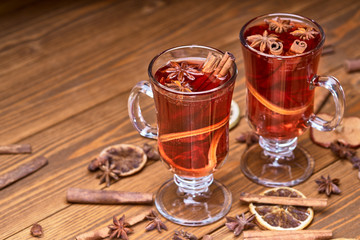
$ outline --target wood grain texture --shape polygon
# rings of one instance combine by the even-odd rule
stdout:
[[[172,176],[161,162],[149,161],[144,170],[133,176],[125,178],[107,188],[99,184],[94,173],[87,172],[87,165],[104,148],[112,144],[127,143],[141,146],[146,142],[155,145],[154,141],[140,137],[129,121],[127,111],[127,100],[131,87],[138,81],[147,79],[147,67],[152,57],[168,47],[189,44],[202,44],[229,51],[235,55],[239,71],[233,98],[240,104],[242,117],[245,112],[245,82],[242,56],[238,36],[241,27],[251,18],[268,12],[290,12],[310,17],[322,25],[327,35],[327,42],[335,45],[335,53],[322,57],[318,73],[335,75],[344,86],[347,98],[346,116],[360,115],[359,73],[347,74],[342,67],[344,59],[360,57],[359,41],[360,37],[360,2],[355,0],[344,1],[326,0],[293,2],[277,0],[265,1],[209,0],[194,1],[145,0],[125,1],[107,0],[81,1],[8,0],[0,2],[0,140],[0,144],[30,143],[34,149],[31,155],[17,155],[1,156],[0,175],[12,170],[34,157],[45,155],[50,162],[46,167],[0,191],[0,239],[33,239],[30,235],[30,226],[37,221],[44,227],[44,239],[73,239],[78,234],[110,224],[114,215],[125,214],[130,217],[151,208],[151,206],[70,204],[66,202],[66,190],[70,187],[124,191],[155,192],[163,182]],[[333,229],[335,237],[359,237],[360,212],[358,207],[360,203],[359,181],[356,177],[356,172],[348,161],[340,161],[328,150],[313,144],[307,131],[299,140],[299,144],[311,152],[316,161],[315,174],[307,182],[296,187],[310,197],[319,197],[314,181],[318,176],[330,174],[341,179],[342,195],[330,197],[327,209],[317,212],[309,229]],[[245,149],[243,145],[236,143],[235,139],[248,125],[243,118],[240,125],[230,132],[230,152],[228,161],[214,177],[229,187],[234,197],[233,205],[229,215],[233,216],[246,210],[248,206],[240,204],[237,197],[241,191],[258,193],[266,189],[247,180],[241,172],[239,166],[239,158]],[[130,239],[170,239],[174,230],[186,229],[199,237],[210,234],[217,239],[234,239],[233,234],[223,227],[224,219],[208,226],[195,228],[179,226],[165,220],[169,230],[162,233],[144,231],[146,222],[136,225]],[[320,91],[316,96],[316,111],[333,113],[333,107],[326,91]],[[149,100],[145,105],[145,115],[153,118],[154,110]]]

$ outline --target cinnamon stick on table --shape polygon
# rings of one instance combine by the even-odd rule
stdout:
[[[0,189],[1,189],[26,176],[36,171],[44,166],[48,163],[48,161],[45,157],[41,156],[39,156],[24,164],[23,164],[16,168],[5,174],[0,176]]]
[[[330,230],[301,230],[271,231],[265,231],[249,230],[243,232],[244,240],[322,240],[331,239],[332,237],[332,231]]]
[[[326,207],[327,205],[327,198],[296,198],[286,197],[268,196],[262,195],[243,192],[241,193],[240,194],[240,200],[245,202],[262,203],[269,204],[290,205],[298,206],[317,207]]]
[[[0,154],[10,154],[27,153],[31,153],[32,151],[31,145],[29,144],[13,144],[11,145],[0,145]]]
[[[137,192],[112,191],[104,190],[95,190],[75,188],[69,188],[67,191],[67,201],[73,203],[81,203],[104,204],[153,204],[153,193]]]
[[[109,233],[109,228],[107,227],[102,227],[104,228],[97,229],[90,231],[86,232],[75,237],[76,240],[95,240],[107,238],[110,234]],[[128,219],[125,218],[125,222],[129,224],[129,226],[132,226],[146,219],[146,216],[150,215],[152,211],[151,208],[150,210],[143,212],[139,214]]]
[[[360,70],[360,59],[351,59],[349,60],[345,60],[345,68],[347,72],[351,72],[358,71]]]

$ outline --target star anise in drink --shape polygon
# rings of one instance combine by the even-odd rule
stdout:
[[[165,70],[166,73],[170,73],[169,74],[167,77],[167,81],[169,80],[173,80],[177,79],[178,81],[183,82],[185,79],[185,77],[190,80],[195,80],[195,76],[193,75],[203,75],[203,73],[195,68],[197,66],[193,65],[189,65],[188,63],[184,62],[179,63],[174,61],[171,61],[170,63],[171,67]]]
[[[134,231],[130,228],[128,228],[129,224],[125,222],[125,215],[124,215],[119,219],[117,219],[114,215],[113,220],[113,224],[108,226],[108,227],[110,230],[110,239],[116,238],[120,238],[124,240],[128,240],[128,234],[133,232]]]
[[[309,27],[305,28],[299,28],[296,30],[290,33],[291,35],[299,37],[302,40],[307,40],[315,38],[314,34],[315,35],[319,34],[319,32],[315,31],[314,31],[312,27]]]
[[[252,35],[247,37],[246,40],[250,42],[250,47],[257,47],[259,46],[260,51],[263,52],[264,52],[266,48],[270,48],[270,47],[272,43],[277,41],[278,40],[278,36],[274,34],[271,34],[269,35],[267,30],[265,30],[263,34],[263,35],[258,34]]]
[[[114,164],[110,164],[110,161],[106,161],[104,165],[102,165],[99,167],[102,172],[96,177],[99,178],[100,178],[100,184],[104,183],[105,181],[107,187],[111,185],[112,180],[118,181],[119,180],[119,176],[117,176],[121,173],[120,171],[116,169],[116,165]]]
[[[269,26],[269,30],[273,30],[277,33],[287,32],[287,31],[293,27],[294,26],[290,24],[290,20],[283,20],[278,17],[275,19],[265,19],[265,21]]]
[[[163,230],[161,229],[168,230],[168,228],[166,226],[159,217],[157,213],[156,212],[152,210],[151,213],[151,215],[145,217],[150,221],[145,228],[147,232],[148,231],[151,231],[155,229],[157,229],[159,233],[160,232]]]
[[[230,230],[234,232],[235,236],[239,236],[243,230],[245,230],[253,227],[256,225],[252,222],[256,216],[253,214],[247,218],[246,218],[244,213],[243,212],[241,216],[237,215],[234,219],[234,217],[226,217],[227,222],[225,224],[228,228]]]
[[[173,80],[172,82],[164,84],[168,87],[175,90],[182,92],[192,92],[188,83],[177,81],[179,80]]]
[[[329,196],[333,193],[336,194],[340,194],[341,192],[341,191],[338,186],[340,181],[339,179],[335,178],[336,179],[331,179],[329,175],[328,176],[326,179],[324,176],[319,177],[321,178],[314,181],[318,184],[318,191],[319,193],[323,193],[325,192],[327,196]]]

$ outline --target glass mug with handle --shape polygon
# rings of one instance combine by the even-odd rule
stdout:
[[[223,164],[227,157],[229,149],[229,124],[230,108],[237,71],[232,55],[209,47],[194,45],[171,48],[154,57],[149,66],[148,71],[150,82],[146,81],[139,82],[132,90],[128,102],[129,115],[132,123],[142,136],[157,139],[159,152],[163,161],[174,174],[174,178],[164,183],[157,192],[155,202],[157,209],[164,217],[178,224],[190,226],[199,226],[209,224],[225,216],[230,209],[232,201],[231,193],[225,186],[213,178],[213,173]],[[139,102],[140,96],[144,94],[154,99],[157,121],[157,129],[147,123],[141,113]]]
[[[260,137],[259,144],[252,147],[245,152],[241,160],[241,168],[244,174],[253,181],[266,186],[291,186],[301,183],[311,175],[314,167],[314,161],[306,150],[297,146],[297,138],[305,132],[310,126],[321,131],[332,131],[341,121],[344,113],[345,97],[341,86],[337,79],[331,76],[321,76],[317,75],[318,64],[325,39],[324,31],[319,24],[312,20],[301,16],[283,13],[275,13],[254,18],[244,25],[240,33],[240,39],[244,59],[247,93],[247,118],[250,125]],[[315,87],[324,87],[332,94],[335,105],[335,113],[332,120],[328,121],[320,118],[313,113]]]

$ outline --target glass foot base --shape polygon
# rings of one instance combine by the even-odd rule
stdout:
[[[232,202],[231,192],[222,184],[215,180],[213,182],[205,193],[197,195],[180,192],[173,179],[171,179],[163,184],[157,192],[155,200],[155,204],[159,212],[167,219],[175,223],[186,226],[200,226],[212,223],[224,217],[230,210]]]
[[[286,186],[294,186],[306,180],[312,174],[314,167],[314,160],[307,151],[297,146],[293,151],[293,157],[280,159],[275,160],[275,159],[264,154],[264,149],[258,144],[249,148],[243,155],[241,159],[241,169],[246,176],[252,181],[262,185],[271,187]]]

